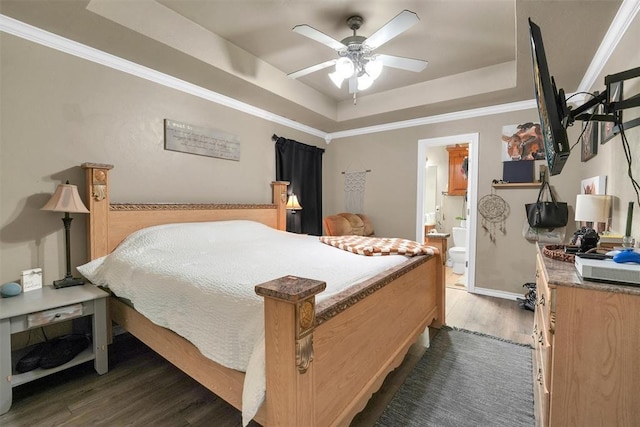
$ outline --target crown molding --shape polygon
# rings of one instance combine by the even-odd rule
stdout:
[[[33,42],[110,68],[118,70],[167,87],[172,88],[227,107],[321,138],[325,138],[327,133],[234,99],[144,66],[57,35],[0,14],[0,31],[2,31]]]
[[[326,134],[331,139],[336,139],[400,129],[419,126],[485,116],[535,108],[537,105],[535,100],[529,100],[511,103],[473,109],[444,114],[413,119],[386,124],[378,125]]]
[[[535,99],[438,115],[343,131],[328,133],[286,118],[160,72],[49,32],[14,19],[0,13],[0,31],[22,38],[41,45],[133,75],[251,115],[325,140],[327,144],[336,139],[458,120],[504,113],[527,109],[536,108]],[[611,53],[615,48],[640,9],[640,0],[624,0],[588,69],[577,91],[588,90],[602,70]]]
[[[587,92],[592,88],[614,50],[626,32],[640,10],[640,0],[624,0],[621,5],[604,37],[581,82],[580,83],[576,92]]]

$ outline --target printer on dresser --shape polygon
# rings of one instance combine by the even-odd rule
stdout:
[[[573,263],[552,259],[543,254],[542,248],[538,245],[536,276],[538,301],[536,305],[533,336],[534,342],[534,393],[536,416],[541,426],[637,426],[640,421],[640,286],[603,283],[581,280]]]

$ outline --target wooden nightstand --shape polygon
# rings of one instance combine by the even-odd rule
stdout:
[[[42,289],[30,291],[11,298],[0,298],[0,414],[8,413],[12,402],[12,388],[17,386],[68,368],[94,359],[94,367],[98,374],[105,374],[108,369],[106,303],[108,294],[91,284],[86,285],[55,289],[51,286],[43,286]],[[37,369],[23,373],[17,373],[14,368],[20,356],[30,350],[24,349],[12,352],[11,347],[11,334],[20,332],[68,320],[89,316],[92,318],[92,346],[81,353],[68,363],[49,369]]]

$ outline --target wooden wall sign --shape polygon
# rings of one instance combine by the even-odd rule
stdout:
[[[206,156],[238,161],[240,160],[240,143],[237,136],[213,129],[209,129],[175,121],[176,120],[165,119],[165,149],[168,150]]]

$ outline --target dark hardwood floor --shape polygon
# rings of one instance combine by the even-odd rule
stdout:
[[[0,417],[0,426],[165,426],[241,426],[241,415],[238,411],[200,385],[128,334],[117,335],[109,350],[109,372],[102,376],[96,374],[90,362],[14,388],[12,409]],[[519,308],[517,302],[470,294],[459,288],[447,288],[447,324],[529,344],[534,313]],[[352,426],[372,426],[424,352],[426,336],[412,347],[402,365],[388,376],[379,392],[374,395],[365,409],[354,419]]]

